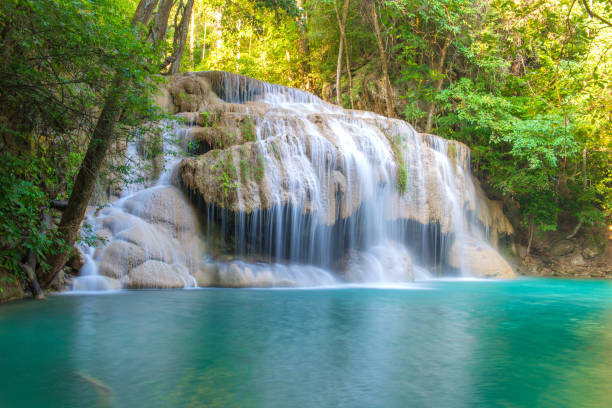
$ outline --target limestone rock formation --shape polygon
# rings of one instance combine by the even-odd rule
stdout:
[[[195,279],[189,275],[198,270],[201,260],[204,256],[204,244],[198,236],[199,226],[197,215],[183,193],[174,186],[161,186],[144,190],[128,197],[103,210],[97,220],[109,243],[95,250],[94,257],[100,275],[117,280],[125,287],[134,288],[173,287],[195,286]]]
[[[195,286],[195,279],[190,275],[188,270],[183,266],[179,264],[175,264],[171,265],[157,260],[149,260],[131,270],[129,275],[122,282],[125,287],[133,289],[156,288],[178,288],[191,287]]]
[[[388,200],[387,218],[413,220],[422,224],[439,223],[444,233],[452,231],[457,212],[473,212],[492,235],[513,234],[512,228],[498,205],[486,199],[478,187],[473,186],[469,173],[469,150],[465,145],[432,135],[416,133],[407,123],[366,112],[345,110],[317,100],[317,112],[300,109],[290,103],[269,105],[268,101],[282,99],[284,93],[301,91],[281,87],[266,89],[273,86],[250,78],[216,72],[198,72],[175,77],[171,90],[176,110],[198,127],[191,130],[193,137],[202,144],[200,157],[183,159],[179,171],[183,184],[207,202],[240,214],[286,205],[297,205],[307,213],[315,213],[319,219],[329,225],[354,214],[374,193],[362,183],[364,177],[373,177],[373,184],[395,198]],[[398,194],[394,188],[383,188],[397,185],[398,160],[394,152],[400,150],[408,176],[405,194]],[[204,113],[189,113],[184,110],[197,108]],[[228,93],[232,85],[238,88],[232,93]],[[266,91],[272,95],[266,100]]]
[[[450,251],[449,265],[455,268],[460,269],[469,270],[473,276],[477,277],[486,278],[513,279],[516,275],[512,268],[504,258],[491,246],[481,241],[477,241],[468,237],[462,237],[455,241]]]
[[[414,280],[413,265],[411,255],[402,245],[392,242],[385,242],[383,245],[377,246],[365,251],[349,250],[345,256],[342,267],[344,279],[350,282],[410,282]]]
[[[123,193],[123,197],[95,217],[96,232],[108,241],[91,255],[100,276],[89,279],[97,286],[141,288],[200,286],[245,287],[292,286],[317,286],[343,282],[411,282],[417,264],[429,256],[439,264],[445,262],[461,270],[465,265],[476,276],[510,278],[515,273],[494,248],[500,237],[514,233],[498,202],[489,201],[470,175],[469,150],[464,144],[416,132],[408,123],[367,112],[346,110],[324,102],[308,93],[222,72],[201,72],[176,75],[168,80],[168,86],[157,98],[161,107],[183,118],[186,125],[179,131],[183,149],[195,156],[175,159],[165,172],[161,163],[172,156],[171,146],[162,146],[166,154],[154,163],[157,185],[143,184]],[[206,246],[200,232],[198,215],[179,186],[190,193],[192,199],[205,205],[201,215],[215,234],[233,234],[220,248],[232,241],[232,256],[223,261],[205,258]],[[140,150],[127,146],[128,153],[143,155]],[[337,266],[338,276],[327,272]],[[154,179],[147,172],[145,180]],[[484,243],[489,238],[494,246]]]

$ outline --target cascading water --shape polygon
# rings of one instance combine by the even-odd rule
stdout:
[[[469,168],[469,150],[463,144],[416,132],[408,123],[365,112],[344,110],[305,92],[223,72],[201,72],[174,77],[165,104],[188,120],[189,126],[175,133],[197,145],[199,156],[174,161],[156,186],[124,196],[89,222],[111,237],[109,244],[90,253],[84,271],[96,271],[112,279],[113,284],[126,287],[176,287],[193,285],[244,286],[307,286],[348,282],[405,282],[443,274],[511,277],[513,271],[487,241],[510,231],[509,224],[490,211],[490,205],[473,182]],[[201,234],[193,210],[176,188],[180,183],[197,205],[203,229]],[[161,217],[159,206],[167,211]],[[74,286],[81,289],[81,279]]]
[[[161,161],[153,164],[142,158],[143,145],[147,142],[144,137],[128,144],[126,149],[127,161],[131,163],[134,176],[117,201],[98,211],[92,211],[85,221],[104,242],[96,247],[80,246],[86,260],[80,276],[73,281],[73,291],[95,291],[116,290],[122,287],[144,288],[151,287],[195,287],[196,282],[191,273],[198,262],[200,244],[195,236],[199,230],[196,214],[177,187],[176,167],[184,155],[181,150],[185,149],[185,128],[176,122],[161,124],[162,136],[158,142],[165,141]]]

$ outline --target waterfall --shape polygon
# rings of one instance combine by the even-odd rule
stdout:
[[[166,94],[165,104],[185,119],[187,124],[169,131],[171,135],[194,146],[198,156],[174,159],[155,185],[132,190],[88,221],[99,231],[104,230],[110,239],[106,246],[90,250],[83,273],[103,274],[117,287],[231,286],[311,286],[341,283],[404,282],[441,276],[486,276],[511,277],[514,273],[494,248],[502,235],[512,233],[508,222],[484,196],[470,174],[470,153],[466,145],[415,131],[408,123],[367,112],[341,109],[303,91],[267,83],[239,75],[212,71],[175,76]]]
[[[104,241],[95,247],[81,245],[80,249],[86,259],[80,275],[73,282],[73,291],[98,291],[117,290],[123,287],[134,288],[173,287],[196,287],[196,282],[192,274],[199,259],[201,241],[196,237],[199,229],[196,213],[178,188],[176,169],[188,144],[185,127],[177,122],[165,122],[146,135],[141,135],[126,145],[127,163],[131,165],[131,182],[123,190],[119,199],[100,209],[93,210],[87,215],[86,224]],[[146,159],[147,144],[163,143],[163,153],[152,161]],[[151,140],[157,131],[162,133],[158,141]]]

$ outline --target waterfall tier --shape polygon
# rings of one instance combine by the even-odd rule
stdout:
[[[470,175],[470,150],[462,143],[416,132],[408,123],[367,112],[346,110],[325,102],[311,94],[233,74],[212,71],[175,75],[158,103],[185,119],[187,125],[179,133],[197,155],[176,161],[170,170],[177,180],[167,176],[164,184],[125,196],[92,221],[99,230],[105,230],[110,239],[107,247],[98,249],[92,260],[98,273],[117,279],[125,287],[151,287],[159,275],[162,288],[193,284],[191,278],[201,285],[240,286],[277,286],[331,284],[339,282],[403,282],[438,275],[513,277],[514,273],[495,248],[500,238],[514,233],[499,204],[488,200]],[[184,196],[176,187],[186,189],[197,208],[201,225]]]

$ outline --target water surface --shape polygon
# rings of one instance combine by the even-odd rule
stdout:
[[[511,282],[425,282],[404,290],[373,288],[348,288],[309,290],[226,290],[128,291],[107,295],[77,295],[55,296],[44,302],[22,301],[0,306],[0,407],[453,407],[612,407],[612,282],[596,281],[528,279]]]

